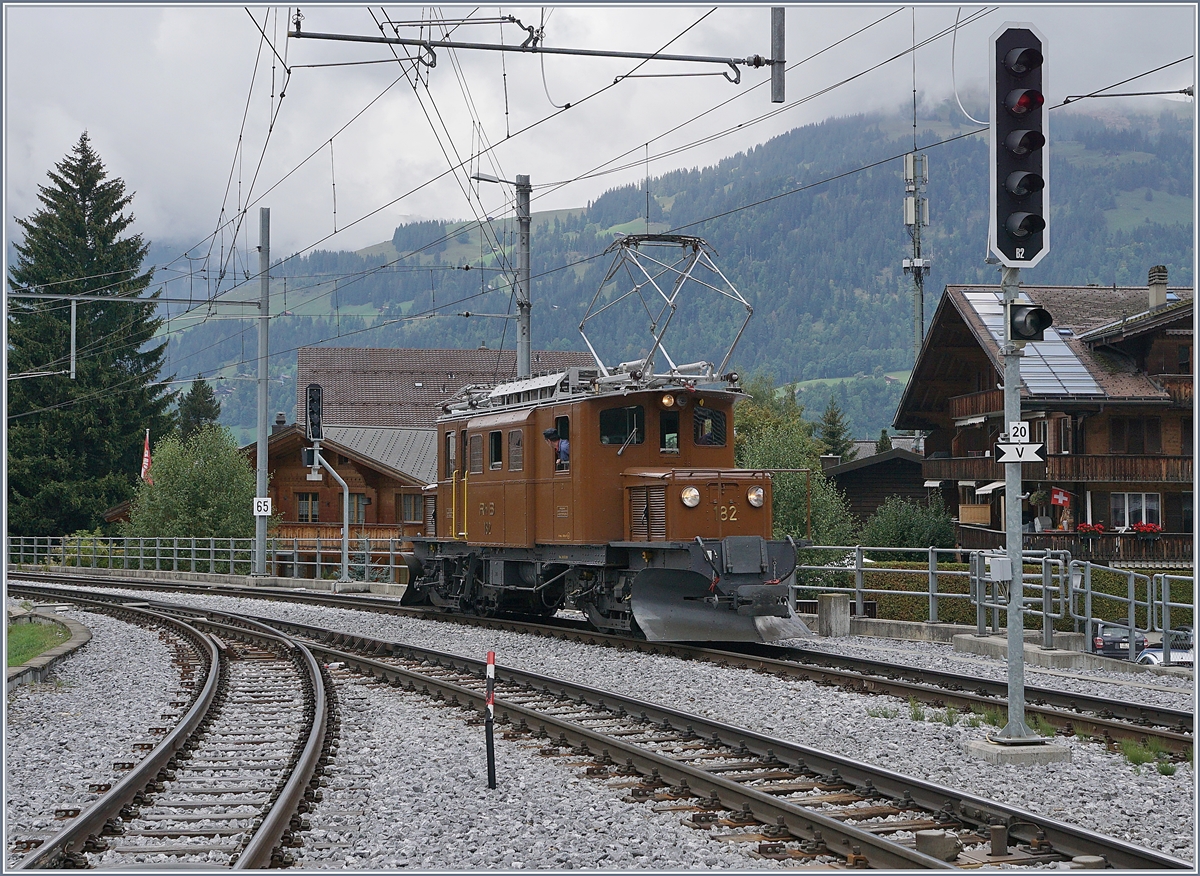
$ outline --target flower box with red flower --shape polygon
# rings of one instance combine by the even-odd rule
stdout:
[[[1077,529],[1078,535],[1086,539],[1092,539],[1100,537],[1104,532],[1104,528],[1103,524],[1095,523],[1085,523],[1078,524]]]
[[[1158,539],[1162,532],[1162,528],[1159,524],[1146,522],[1138,522],[1133,524],[1131,528],[1136,533],[1139,540],[1153,541]]]

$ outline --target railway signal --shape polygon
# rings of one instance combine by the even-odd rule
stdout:
[[[994,75],[991,83],[989,248],[1006,267],[1033,267],[1048,253],[1050,249],[1048,115],[1045,106],[1045,41],[1031,24],[1008,25],[992,36]]]
[[[321,384],[309,383],[306,390],[307,436],[309,440],[318,441],[322,439],[322,409],[323,405]]]
[[[1011,303],[1007,308],[1009,340],[1019,343],[1044,340],[1044,331],[1053,324],[1052,315],[1045,309],[1035,305]]]

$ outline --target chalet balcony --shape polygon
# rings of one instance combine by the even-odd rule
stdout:
[[[308,544],[320,539],[322,543],[335,545],[340,543],[342,536],[342,524],[337,522],[303,523],[292,521],[281,521],[274,537],[281,543],[285,540],[295,540]],[[350,537],[352,541],[368,538],[375,542],[385,542],[389,539],[403,540],[412,535],[420,535],[423,531],[423,523],[412,523],[407,525],[393,524],[350,524]]]
[[[1051,455],[1046,462],[1022,464],[1022,480],[1093,483],[1170,483],[1189,484],[1193,482],[1193,456],[1138,455]],[[923,463],[923,476],[930,480],[971,480],[987,482],[1005,479],[1004,467],[989,457],[926,458]]]
[[[1162,533],[1148,538],[1133,532],[1112,532],[1086,536],[1074,531],[1051,530],[1046,532],[1022,533],[1023,550],[1067,550],[1075,560],[1085,560],[1104,565],[1128,566],[1135,565],[1150,568],[1192,568],[1194,561],[1193,548],[1194,540],[1191,533]],[[956,528],[960,546],[968,550],[1003,549],[1006,543],[1005,532],[984,527],[959,524]]]
[[[989,390],[951,397],[949,401],[951,418],[957,420],[969,417],[981,416],[1002,412],[1004,408],[1003,397],[1003,390],[998,389]]]
[[[1178,405],[1191,407],[1194,399],[1193,386],[1193,379],[1191,375],[1167,375],[1155,375],[1152,379],[1161,384],[1171,397],[1174,403]]]

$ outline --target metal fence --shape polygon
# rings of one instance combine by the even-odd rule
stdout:
[[[10,564],[128,570],[249,575],[253,566],[255,538],[135,538],[88,536],[61,537],[7,537],[7,557]],[[342,578],[341,539],[268,538],[267,543],[266,574],[275,577],[336,580]],[[401,539],[352,539],[349,548],[348,579],[396,584],[404,578],[406,566],[401,556]]]
[[[811,599],[818,593],[845,593],[853,596],[855,613],[864,617],[869,601],[881,598],[912,600],[922,607],[904,613],[929,623],[939,623],[948,600],[968,604],[979,636],[1001,630],[1001,613],[1007,610],[1008,584],[988,579],[986,559],[996,551],[865,547],[860,546],[813,546],[802,549],[792,589],[793,600]],[[1173,612],[1194,617],[1195,577],[1160,573],[1152,576],[1072,557],[1068,551],[1025,551],[1021,578],[1024,611],[1040,620],[1044,647],[1052,647],[1054,628],[1067,626],[1091,639],[1097,618],[1127,628],[1132,643],[1137,632],[1164,632],[1164,660],[1169,660]],[[11,565],[250,575],[255,539],[177,538],[110,538],[99,536],[8,537],[7,558]],[[267,542],[267,575],[284,578],[341,580],[341,539],[270,538]],[[403,539],[351,539],[347,572],[350,580],[395,584],[407,582],[407,565],[402,555]],[[1096,572],[1125,579],[1124,594],[1105,593],[1092,586]],[[880,577],[881,572],[921,583],[913,589],[868,585],[868,577]],[[912,559],[921,556],[920,569],[889,564],[888,559]],[[965,586],[948,592],[946,582],[962,581]],[[1136,648],[1130,648],[1130,661],[1137,658]]]

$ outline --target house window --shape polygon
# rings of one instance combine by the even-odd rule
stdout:
[[[694,443],[703,446],[725,446],[726,440],[726,418],[724,412],[700,407],[695,407],[693,416],[694,436]]]
[[[1041,418],[1033,422],[1034,443],[1040,443],[1046,448],[1048,444],[1049,423],[1046,418]]]
[[[483,470],[483,436],[479,434],[469,436],[468,449],[469,447],[469,470],[471,474],[480,474]]]
[[[1160,504],[1160,493],[1111,493],[1110,497],[1111,521],[1113,527],[1117,529],[1132,527],[1135,523],[1152,523],[1161,525]]]
[[[445,477],[450,479],[453,475],[456,467],[456,437],[453,431],[445,433]]]
[[[1068,416],[1059,419],[1059,453],[1064,454],[1068,454],[1072,452],[1073,437],[1072,418]]]
[[[502,465],[502,457],[503,435],[500,430],[489,432],[489,468],[493,470],[501,469]]]
[[[319,519],[319,493],[295,493],[297,508],[297,521],[303,523],[316,523]]]
[[[678,453],[679,449],[680,415],[678,411],[660,411],[660,452]]]
[[[1183,417],[1180,422],[1181,426],[1181,455],[1186,456],[1193,456],[1193,421],[1191,417]]]
[[[1190,490],[1182,493],[1182,531],[1190,534],[1193,530],[1193,508],[1192,504],[1193,498],[1193,494]]]
[[[348,465],[350,461],[348,457],[344,455],[338,454],[338,465]]]
[[[1161,435],[1161,419],[1156,417],[1136,418],[1114,417],[1110,419],[1110,453],[1129,455],[1158,454],[1162,452]]]
[[[365,523],[365,509],[368,503],[368,500],[365,494],[351,493],[349,505],[350,525],[361,525]],[[342,497],[339,492],[339,504],[341,503]]]
[[[509,471],[521,471],[523,468],[523,430],[518,429],[509,431],[509,462],[508,467]]]
[[[422,513],[423,509],[422,496],[417,494],[404,494],[401,496],[402,504],[402,520],[406,523],[419,523],[423,521]]]
[[[1187,374],[1191,373],[1191,345],[1179,345],[1178,350],[1178,373],[1183,374]]]
[[[633,406],[609,408],[600,412],[599,419],[600,443],[607,445],[643,444],[645,439],[644,408],[640,406]]]

